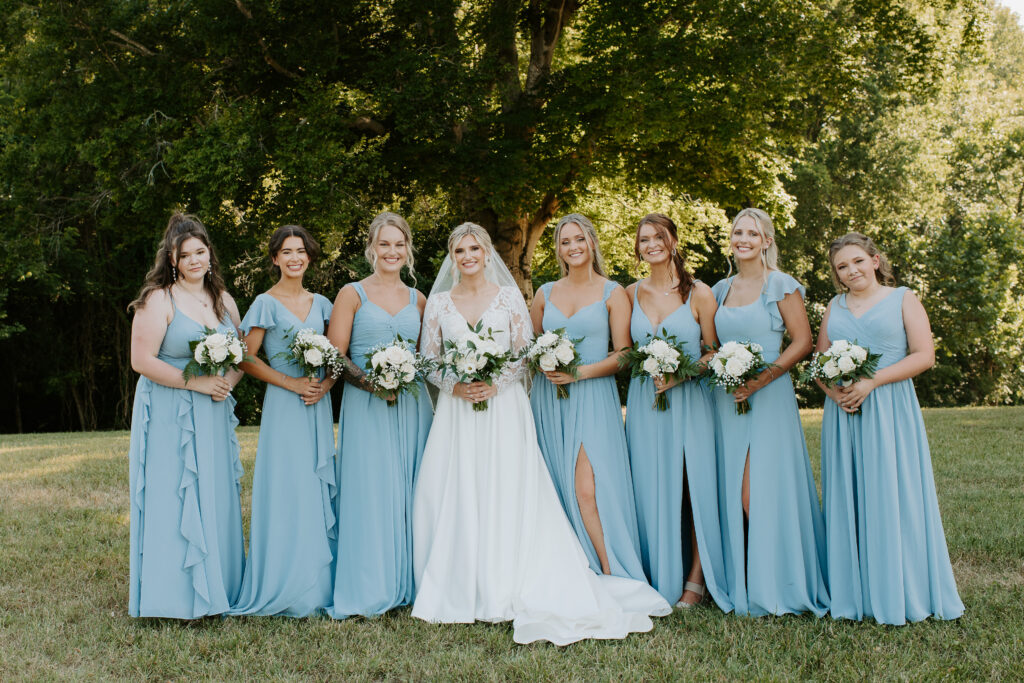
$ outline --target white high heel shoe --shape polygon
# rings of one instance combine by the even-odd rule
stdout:
[[[705,585],[696,583],[694,582],[686,581],[684,585],[684,592],[689,591],[698,594],[701,598],[695,603],[685,603],[682,599],[676,603],[675,607],[682,609],[689,609],[702,602],[706,594],[706,590]]]

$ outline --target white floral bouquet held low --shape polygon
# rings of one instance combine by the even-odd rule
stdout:
[[[415,352],[414,344],[398,335],[391,341],[374,347],[367,353],[366,372],[366,381],[373,387],[372,394],[384,399],[390,407],[396,406],[398,394],[408,392],[416,398],[419,394],[418,379],[423,377],[433,369],[433,362]]]
[[[528,349],[526,353],[528,367],[534,372],[561,372],[569,374],[574,378],[578,377],[578,368],[581,360],[575,346],[581,339],[573,340],[569,338],[564,327],[542,333]],[[558,399],[568,398],[569,390],[567,385],[556,385],[556,394]]]
[[[475,327],[467,323],[469,333],[457,340],[444,340],[444,352],[441,365],[442,375],[450,373],[454,374],[460,382],[467,383],[478,381],[491,385],[507,364],[516,360],[517,356],[509,350],[504,350],[494,339],[494,332],[489,328],[483,331],[481,319]],[[473,411],[483,411],[488,409],[488,401],[473,402]]]
[[[871,353],[869,349],[857,344],[856,340],[851,341],[841,339],[833,341],[826,351],[814,354],[808,366],[800,375],[801,380],[807,382],[818,380],[827,387],[840,386],[847,386],[861,379],[872,378],[877,370],[881,354]]]
[[[343,369],[343,360],[341,354],[325,336],[316,332],[311,328],[304,328],[295,333],[289,346],[289,350],[275,354],[275,358],[284,357],[300,367],[303,375],[311,379],[316,379],[321,369],[325,370],[335,377],[339,376]],[[293,328],[289,328],[283,332],[286,338],[291,336]]]
[[[663,379],[670,378],[681,382],[700,375],[702,370],[699,364],[691,359],[682,349],[686,342],[681,342],[663,328],[661,335],[653,335],[643,344],[637,342],[620,357],[620,365],[630,369],[631,376],[646,379]],[[669,407],[666,392],[656,393],[654,407],[660,411],[665,411]]]
[[[729,341],[721,345],[715,354],[708,362],[709,371],[707,375],[709,383],[714,386],[723,386],[729,394],[735,393],[736,389],[755,378],[762,372],[773,365],[764,360],[762,345],[752,342]],[[736,412],[741,415],[747,413],[751,407],[748,399],[736,403]]]
[[[244,342],[238,338],[234,331],[223,333],[204,326],[204,335],[198,339],[188,342],[193,356],[183,370],[183,375],[186,385],[190,379],[203,375],[216,375],[223,376],[229,370],[236,369],[246,358],[246,347]]]

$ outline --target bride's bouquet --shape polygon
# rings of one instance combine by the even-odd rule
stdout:
[[[443,374],[453,373],[463,384],[478,381],[491,385],[507,364],[516,360],[516,356],[509,350],[504,350],[494,339],[494,332],[489,328],[484,332],[481,319],[475,326],[467,324],[469,333],[456,341],[444,340],[444,353],[441,366]],[[488,402],[484,400],[473,404],[473,411],[483,411],[488,409]]]
[[[189,347],[193,356],[183,370],[183,377],[186,383],[191,379],[203,375],[224,375],[227,371],[238,368],[239,364],[245,360],[246,352],[246,347],[244,342],[238,338],[234,331],[223,333],[204,326],[204,335],[198,339],[189,342]]]
[[[324,335],[317,333],[311,328],[304,328],[295,333],[288,350],[275,354],[275,358],[282,357],[299,366],[304,376],[315,380],[322,368],[335,377],[339,376],[343,370],[343,361],[340,353]],[[283,332],[286,336],[290,335],[293,327]]]
[[[414,344],[398,335],[393,340],[374,347],[367,353],[366,379],[373,388],[372,393],[380,398],[384,398],[390,407],[397,405],[397,398],[400,393],[407,392],[415,397],[419,396],[419,387],[417,379],[423,377],[433,369],[433,362],[414,351]]]
[[[762,347],[758,343],[730,341],[721,345],[709,362],[708,380],[711,385],[724,387],[729,394],[750,380],[755,378],[772,364],[764,360]],[[749,401],[745,399],[736,404],[736,412],[741,415],[750,411]]]
[[[620,365],[629,368],[632,377],[639,377],[644,379],[671,378],[681,382],[700,375],[703,369],[682,350],[686,342],[681,342],[663,328],[662,335],[652,335],[645,344],[636,343],[620,356]],[[668,410],[668,399],[665,392],[656,393],[654,407],[661,411]]]
[[[881,354],[871,353],[869,349],[857,344],[856,340],[851,341],[841,339],[833,341],[826,351],[814,354],[808,366],[800,375],[801,381],[809,382],[818,379],[826,386],[847,386],[861,379],[873,377],[877,369]]]
[[[529,348],[526,354],[528,367],[534,372],[550,372],[555,371],[569,374],[574,377],[578,377],[578,368],[581,359],[574,345],[582,340],[572,340],[568,336],[565,328],[559,328],[540,335]],[[558,399],[568,398],[569,388],[565,385],[556,385],[556,394]]]

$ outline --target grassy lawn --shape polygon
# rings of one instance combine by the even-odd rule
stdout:
[[[205,619],[189,623],[129,618],[127,611],[128,541],[126,432],[0,436],[0,673],[4,679],[106,678],[234,678],[619,680],[624,679],[1020,679],[1024,671],[1024,408],[968,408],[926,410],[941,508],[955,574],[968,612],[958,622],[926,622],[901,628],[800,617],[750,619],[723,614],[713,605],[659,619],[653,632],[610,642],[588,641],[560,649],[547,644],[515,646],[508,625],[430,625],[411,618],[407,609],[373,620]],[[257,430],[240,430],[247,473],[242,488],[248,495]],[[803,415],[816,474],[820,410]]]

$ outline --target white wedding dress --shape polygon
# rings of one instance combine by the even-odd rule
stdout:
[[[594,573],[561,507],[538,446],[531,408],[524,386],[525,363],[521,361],[508,366],[495,383],[498,394],[489,399],[487,411],[475,412],[469,402],[451,396],[456,379],[436,373],[429,379],[442,389],[416,482],[413,517],[415,583],[417,591],[412,616],[433,622],[513,621],[514,640],[522,644],[544,639],[561,646],[586,638],[617,639],[653,628],[650,615],[662,616],[671,612],[669,604],[647,583]],[[527,305],[516,287],[502,287],[482,315],[484,329],[492,328],[496,342],[519,352],[533,339]],[[441,292],[428,299],[421,338],[423,354],[436,360],[442,356],[442,339],[455,340],[468,332],[467,322],[455,307],[448,292]]]

